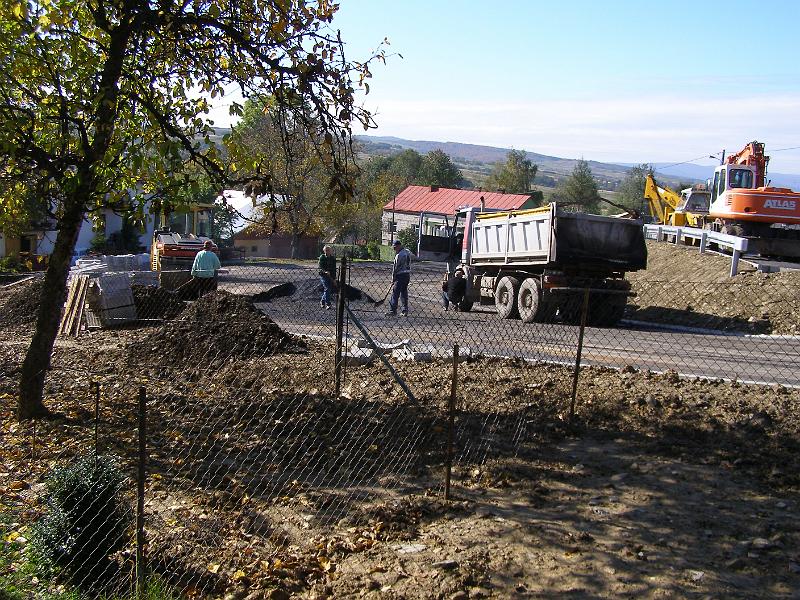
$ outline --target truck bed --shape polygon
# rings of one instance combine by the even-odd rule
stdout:
[[[641,221],[562,211],[552,205],[525,211],[484,214],[480,215],[473,225],[471,255],[471,265],[502,265],[537,266],[554,268],[577,265],[588,268],[599,268],[617,271],[635,271],[646,267],[646,250]]]

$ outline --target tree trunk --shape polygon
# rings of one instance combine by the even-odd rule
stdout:
[[[296,233],[292,233],[290,246],[291,252],[291,258],[295,259],[299,258],[300,252],[300,245],[302,234]]]
[[[83,204],[80,199],[84,196],[76,190],[75,196],[66,200],[63,217],[59,221],[59,230],[46,274],[37,315],[36,329],[23,363],[20,379],[17,417],[21,420],[45,416],[50,413],[43,402],[43,391],[46,373],[50,365],[51,355],[61,317],[61,310],[65,300],[66,282],[75,245],[84,215]]]

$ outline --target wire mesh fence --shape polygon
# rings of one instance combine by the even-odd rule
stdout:
[[[3,435],[10,450],[3,466],[9,519],[3,526],[24,540],[33,523],[55,518],[45,483],[68,464],[90,488],[114,497],[115,512],[106,514],[93,503],[61,512],[90,511],[113,525],[114,536],[101,557],[83,553],[79,570],[54,561],[62,573],[43,586],[74,584],[89,595],[135,589],[137,538],[149,581],[161,581],[177,594],[192,597],[279,590],[287,594],[324,590],[346,556],[356,556],[384,541],[409,538],[422,508],[408,509],[414,498],[441,498],[449,480],[455,499],[465,490],[488,484],[503,488],[504,469],[486,467],[535,453],[543,436],[578,425],[594,426],[614,410],[600,401],[609,396],[645,407],[671,398],[626,397],[626,378],[633,370],[679,382],[684,376],[787,387],[798,385],[798,296],[794,287],[765,279],[728,283],[634,281],[632,297],[616,325],[601,327],[604,302],[577,289],[540,323],[498,318],[491,303],[457,311],[442,298],[443,269],[437,264],[414,263],[407,304],[390,311],[391,264],[348,261],[329,310],[316,263],[263,261],[228,265],[213,284],[184,287],[189,278],[173,286],[132,283],[129,298],[136,315],[115,319],[122,302],[86,301],[100,321],[76,338],[58,341],[47,380],[46,401],[60,418],[21,423],[11,420],[19,366],[31,331],[22,296],[32,285],[5,292],[2,353]],[[146,454],[139,455],[140,388],[146,394]],[[143,528],[135,525],[140,465],[146,465],[143,493]],[[81,462],[100,456],[114,466],[112,476]],[[102,575],[92,569],[98,560],[105,566]],[[70,543],[87,545],[78,535]]]

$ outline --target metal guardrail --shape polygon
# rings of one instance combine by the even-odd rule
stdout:
[[[674,243],[679,246],[687,239],[700,240],[699,251],[703,254],[708,248],[710,242],[721,248],[729,248],[732,252],[732,258],[730,276],[735,276],[738,271],[738,264],[742,254],[748,250],[748,240],[744,238],[697,228],[660,225],[644,225],[643,229],[646,238],[658,241],[670,241],[666,238],[674,237]]]

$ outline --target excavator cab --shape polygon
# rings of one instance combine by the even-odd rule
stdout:
[[[711,187],[711,203],[719,197],[727,190],[736,188],[745,189],[753,189],[756,177],[756,173],[752,167],[739,165],[729,165],[728,164],[717,167]]]
[[[703,215],[709,212],[711,193],[704,187],[695,186],[691,188],[687,188],[681,191],[681,200],[676,212],[693,213]]]

